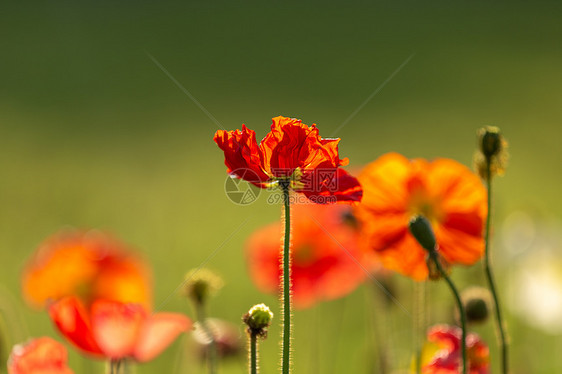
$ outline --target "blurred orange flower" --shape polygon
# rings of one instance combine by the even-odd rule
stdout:
[[[93,302],[90,307],[85,306],[81,300],[75,297],[66,297],[50,305],[49,311],[50,316],[60,332],[75,346],[84,352],[93,356],[115,360],[130,358],[140,362],[146,362],[156,357],[182,333],[188,330],[191,326],[191,322],[185,315],[174,313],[159,313],[151,314],[141,305],[99,299]]]
[[[67,352],[65,347],[58,342],[48,337],[35,338],[26,343],[14,346],[10,355],[8,362],[8,374],[71,374],[75,373],[71,369],[67,367]]]
[[[241,130],[230,131],[220,130],[215,133],[214,140],[224,153],[228,173],[236,177],[241,178],[261,188],[266,188],[281,180],[291,180],[291,186],[295,191],[303,193],[312,201],[317,203],[338,202],[357,202],[361,200],[362,190],[357,180],[339,167],[347,165],[348,159],[339,159],[338,144],[341,139],[329,139],[321,138],[315,124],[308,126],[297,119],[279,116],[272,119],[271,130],[258,146],[255,133],[244,125]]]
[[[429,219],[433,227],[440,252],[446,261],[452,264],[471,265],[480,259],[484,251],[484,243],[482,235],[487,209],[486,192],[479,178],[466,167],[451,159],[437,159],[431,162],[423,159],[410,160],[399,154],[389,152],[370,164],[361,172],[359,179],[364,191],[363,201],[355,211],[361,224],[363,235],[368,242],[368,246],[378,253],[384,266],[418,280],[427,279],[426,253],[408,231],[408,222],[413,215],[422,215]]]
[[[457,374],[462,363],[461,341],[462,337],[462,331],[458,326],[436,325],[429,329],[427,337],[429,343],[425,345],[422,354],[422,374]],[[476,333],[469,333],[466,338],[468,367],[468,374],[490,374],[489,355],[489,350],[487,346]]]
[[[292,281],[292,292],[296,308],[307,308],[319,301],[339,298],[353,291],[365,278],[365,274],[357,262],[366,265],[366,255],[359,249],[357,230],[345,221],[350,211],[350,207],[339,205],[295,204],[293,207],[291,261]],[[268,293],[278,293],[281,272],[280,265],[280,251],[283,228],[280,222],[266,226],[253,233],[246,243],[246,251],[249,270],[253,281],[261,291]]]
[[[46,240],[34,254],[25,267],[22,278],[22,287],[24,296],[29,303],[36,307],[44,307],[48,302],[57,300],[63,297],[74,295],[79,296],[87,303],[99,298],[117,301],[141,304],[150,309],[152,295],[150,271],[144,262],[136,256],[123,244],[103,233],[95,232],[63,231]]]

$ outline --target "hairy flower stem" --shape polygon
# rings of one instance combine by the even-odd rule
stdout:
[[[285,228],[284,231],[284,241],[282,261],[282,290],[283,312],[282,354],[282,374],[288,374],[291,372],[290,367],[290,362],[291,326],[292,301],[291,296],[291,272],[290,267],[291,263],[290,254],[290,244],[291,224],[290,219],[291,215],[290,210],[290,197],[289,184],[288,181],[285,183],[280,183],[283,191],[284,213]]]
[[[501,344],[502,364],[502,374],[508,374],[508,344],[505,331],[497,292],[490,261],[490,236],[491,216],[492,184],[491,161],[488,157],[486,164],[487,199],[487,203],[488,207],[485,230],[485,247],[484,268],[490,291],[494,300],[494,304],[497,326]]]
[[[217,370],[217,359],[216,344],[213,332],[212,332],[207,323],[206,318],[204,307],[202,303],[196,303],[196,311],[197,319],[201,326],[205,334],[209,340],[208,351],[207,349],[208,359],[208,364],[209,374],[216,374]]]
[[[462,335],[461,347],[462,357],[462,374],[468,374],[468,367],[466,347],[466,337],[467,333],[466,326],[466,314],[461,300],[460,295],[454,284],[443,268],[439,260],[437,251],[435,249],[429,252],[432,260],[435,264],[440,274],[444,278],[452,292],[456,300],[459,311],[461,323]]]
[[[257,335],[254,333],[250,333],[250,374],[257,374],[258,372],[258,368],[257,349]]]

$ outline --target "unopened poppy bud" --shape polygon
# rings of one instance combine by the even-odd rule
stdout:
[[[479,130],[480,149],[483,154],[486,158],[490,158],[497,154],[501,151],[502,147],[502,140],[499,128],[494,126],[487,126]]]
[[[273,314],[269,308],[265,304],[261,303],[254,306],[250,309],[248,313],[243,316],[243,321],[248,327],[248,333],[256,335],[262,337],[266,337],[267,333],[267,329],[270,325],[273,317]]]
[[[477,172],[478,172],[482,179],[486,180],[488,176],[503,175],[505,170],[508,158],[507,147],[507,143],[503,137],[498,127],[491,126],[487,126],[478,130],[478,150],[475,154],[474,159],[474,165]]]
[[[183,287],[183,294],[195,303],[198,304],[203,304],[223,286],[223,282],[220,276],[208,269],[204,268],[200,269],[194,269],[187,273],[185,279],[185,283]]]
[[[463,303],[468,323],[484,323],[489,317],[492,300],[490,293],[487,289],[480,287],[471,287],[461,292],[461,299]],[[458,309],[456,313],[458,320]]]
[[[436,239],[433,230],[429,221],[425,217],[420,215],[416,215],[410,220],[409,225],[409,229],[411,233],[420,245],[426,250],[430,252],[434,251],[436,247]]]

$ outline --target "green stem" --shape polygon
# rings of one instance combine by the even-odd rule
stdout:
[[[283,191],[284,213],[285,228],[284,237],[284,243],[282,261],[283,272],[282,277],[283,323],[283,333],[282,338],[283,342],[282,349],[282,374],[290,374],[290,369],[291,317],[291,307],[292,303],[291,296],[291,274],[290,267],[291,263],[290,254],[290,233],[291,229],[290,214],[290,204],[289,183],[282,183],[281,186]]]
[[[436,266],[442,276],[446,281],[454,296],[456,300],[459,311],[461,321],[462,337],[461,345],[462,359],[462,373],[467,374],[468,370],[467,354],[466,349],[466,316],[465,312],[464,307],[461,300],[460,295],[454,284],[443,268],[438,258],[437,250],[430,251],[430,255]]]
[[[110,360],[109,363],[109,374],[117,374],[119,373],[119,369],[120,361],[118,360]]]
[[[207,323],[203,303],[196,303],[196,309],[197,319],[201,325],[204,332],[209,340],[208,352],[208,366],[210,374],[216,374],[217,370],[217,359],[216,344],[215,339],[213,333],[209,327]]]
[[[425,283],[416,282],[414,286],[415,287],[414,294],[415,299],[414,302],[414,335],[416,351],[416,374],[422,374],[422,363],[421,361],[422,351],[423,333],[425,326],[424,322],[425,318]]]
[[[487,188],[487,202],[488,206],[485,230],[485,247],[484,268],[488,284],[493,298],[499,336],[501,341],[502,367],[502,374],[508,374],[508,344],[499,303],[499,300],[493,275],[490,262],[490,237],[491,215],[492,185],[491,181],[492,177],[490,164],[492,160],[487,160],[486,174]]]
[[[252,333],[250,333],[250,374],[257,374],[258,370],[257,357],[257,338],[256,334]]]

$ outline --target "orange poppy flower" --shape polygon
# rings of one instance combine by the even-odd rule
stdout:
[[[78,295],[86,302],[100,298],[124,302],[139,303],[149,308],[151,304],[151,280],[150,271],[143,261],[133,254],[122,244],[102,233],[70,231],[64,231],[55,235],[44,242],[28,262],[23,272],[22,283],[23,294],[28,302],[35,307],[43,307],[50,301],[57,300],[65,296]]]
[[[51,318],[63,336],[84,353],[94,356],[115,360],[130,358],[140,362],[146,362],[156,357],[182,333],[188,330],[191,326],[191,322],[186,316],[175,313],[160,313],[150,314],[141,304],[130,304],[100,299],[95,301],[88,307],[79,299],[75,297],[66,297],[50,305],[49,312]]]
[[[311,201],[319,203],[332,202],[353,202],[360,201],[362,193],[360,186],[356,179],[338,167],[347,165],[348,160],[339,158],[338,147],[339,139],[325,139],[321,138],[315,124],[308,126],[304,124],[299,120],[280,116],[273,118],[271,130],[258,146],[254,130],[250,130],[243,124],[242,130],[230,131],[218,130],[213,139],[224,152],[227,172],[232,175],[250,182],[259,187],[264,188],[272,186],[280,181],[291,181],[291,187],[298,192],[305,194]],[[325,198],[329,196],[333,197],[335,201]]]
[[[358,235],[355,228],[345,222],[346,216],[350,209],[344,205],[330,206],[311,204],[295,204],[293,208],[291,258],[292,284],[292,292],[295,308],[307,308],[322,300],[329,300],[341,297],[351,292],[365,279],[365,275],[358,263],[365,264],[365,256],[358,246]],[[281,245],[282,223],[276,223],[267,226],[253,233],[246,243],[246,252],[249,271],[253,281],[262,292],[278,293],[281,272],[279,251]]]
[[[67,367],[67,352],[65,347],[58,342],[48,337],[43,337],[30,340],[28,343],[14,346],[10,355],[8,362],[8,374],[71,374],[75,373],[71,369]]]
[[[359,179],[364,191],[363,201],[355,210],[369,247],[377,252],[384,266],[418,280],[427,279],[426,253],[409,232],[408,225],[410,218],[415,215],[424,215],[431,223],[437,240],[439,252],[448,263],[470,265],[479,260],[484,251],[484,243],[482,235],[487,209],[486,192],[479,178],[466,167],[451,159],[437,159],[431,162],[421,159],[409,160],[403,156],[395,153],[388,153],[367,166],[360,174]]]
[[[422,354],[422,374],[457,374],[462,364],[462,355],[461,348],[462,330],[458,327],[443,325],[437,325],[429,329],[427,337],[429,343],[425,345]],[[489,350],[487,346],[476,333],[469,333],[466,338],[468,369],[469,374],[490,374],[489,355]]]

